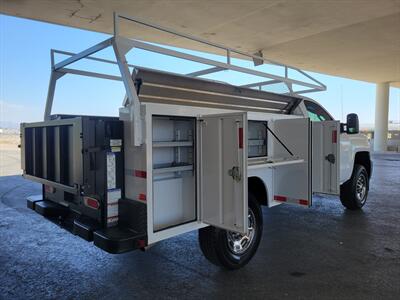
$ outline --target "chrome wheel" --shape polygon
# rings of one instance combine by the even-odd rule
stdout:
[[[240,255],[244,253],[249,249],[253,242],[256,234],[256,221],[255,216],[252,210],[249,209],[248,216],[248,235],[244,235],[236,232],[228,231],[227,234],[228,245],[229,249],[232,253],[236,255]]]
[[[364,203],[366,201],[367,185],[367,179],[365,175],[366,174],[361,173],[358,178],[356,184],[356,195],[358,199],[361,203]]]

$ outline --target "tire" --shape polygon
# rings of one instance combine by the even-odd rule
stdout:
[[[233,270],[238,269],[244,266],[249,262],[256,252],[262,236],[263,225],[262,212],[261,208],[255,197],[251,194],[248,195],[249,219],[249,228],[253,227],[254,232],[250,231],[249,236],[252,238],[244,240],[242,235],[225,230],[210,226],[203,228],[199,230],[199,242],[201,250],[204,255],[211,263],[229,270]],[[234,245],[233,241],[237,241],[241,238],[247,243],[244,248],[234,250]]]
[[[364,166],[356,164],[353,171],[351,178],[340,186],[340,198],[342,205],[351,210],[358,210],[362,208],[365,204],[367,199],[369,187],[369,179],[368,174]]]

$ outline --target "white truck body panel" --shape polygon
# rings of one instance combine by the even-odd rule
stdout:
[[[235,186],[226,182],[228,169],[239,163],[238,149],[230,151],[222,146],[229,144],[229,149],[234,148],[235,141],[232,135],[237,129],[236,122],[223,129],[219,120],[233,116],[238,116],[243,113],[232,110],[169,104],[146,103],[142,105],[145,145],[140,147],[131,147],[141,149],[145,154],[147,178],[145,186],[146,192],[148,219],[148,240],[149,244],[186,232],[210,225],[234,231],[245,232],[247,219],[247,179]],[[250,112],[246,112],[248,121],[267,121],[268,125],[289,149],[294,152],[295,156],[291,156],[278,141],[271,136],[267,140],[268,155],[265,157],[247,158],[247,150],[241,152],[242,161],[248,166],[242,174],[248,173],[245,178],[256,177],[260,178],[266,187],[269,208],[286,202],[310,207],[312,203],[312,193],[323,193],[339,195],[340,184],[350,178],[353,167],[355,152],[368,150],[367,143],[362,135],[339,134],[339,121],[312,122],[312,127],[308,118],[296,115]],[[198,131],[196,176],[201,179],[195,182],[199,185],[196,189],[195,217],[186,222],[167,227],[162,224],[178,218],[185,198],[180,195],[184,180],[178,178],[170,179],[169,184],[159,183],[153,174],[153,142],[152,119],[153,115],[158,115],[195,118],[197,125],[199,118],[210,122],[210,130]],[[128,182],[133,182],[137,188],[140,179],[126,179],[128,192]],[[334,155],[334,164],[325,158],[330,154]],[[128,113],[121,109],[121,120]],[[230,135],[230,141],[222,141],[224,137]],[[124,155],[129,156],[135,152],[126,151]],[[172,213],[166,213],[168,208],[174,208]],[[143,161],[139,159],[137,163],[143,166]],[[136,197],[127,193],[127,198]],[[205,154],[208,158],[208,164],[204,159]],[[141,151],[136,149],[136,156]],[[246,143],[248,138],[242,137]],[[129,139],[124,143],[129,145]]]
[[[362,134],[353,134],[341,133],[340,136],[340,185],[350,179],[354,166],[355,157],[356,153],[361,152],[370,152],[370,146],[368,140],[366,136]]]
[[[284,202],[310,206],[311,202],[310,127],[309,119],[291,115],[263,113],[249,113],[209,108],[148,103],[142,105],[143,133],[146,143],[140,147],[132,146],[131,133],[128,129],[125,134],[125,145],[130,145],[125,148],[126,168],[132,171],[126,171],[126,197],[138,201],[145,201],[147,205],[147,227],[149,244],[183,233],[209,225],[243,233],[247,232],[247,177],[258,176],[268,189],[268,206],[274,206]],[[170,146],[172,137],[171,125],[163,121],[154,123],[155,118],[163,116],[182,118],[194,118],[197,127],[195,175],[186,170],[180,173],[155,171],[154,165],[174,157],[159,150],[159,140],[163,137],[170,142],[165,146]],[[268,135],[268,156],[247,159],[247,118],[251,121],[266,121],[270,128],[294,154],[292,157],[272,135]],[[192,198],[187,192],[191,176],[196,177],[194,202],[188,206],[185,201]],[[237,181],[232,179],[228,171],[238,165],[241,178]],[[134,176],[138,166],[147,174],[145,179]],[[129,112],[121,109],[120,117],[123,121]],[[144,198],[140,198],[138,191],[145,189]],[[239,129],[243,135],[240,142]],[[192,145],[187,140],[184,145]],[[174,178],[173,174],[181,174]],[[136,159],[132,160],[133,155]]]

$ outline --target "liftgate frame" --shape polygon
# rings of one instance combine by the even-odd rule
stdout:
[[[305,72],[297,68],[269,60],[261,56],[247,53],[221,45],[170,29],[150,23],[144,21],[137,18],[123,15],[124,14],[114,13],[114,36],[79,53],[74,53],[58,50],[51,49],[51,73],[45,110],[44,116],[44,120],[49,120],[51,113],[57,80],[67,74],[72,74],[112,80],[122,81],[126,91],[126,97],[123,103],[125,107],[132,106],[131,120],[134,133],[134,145],[139,146],[143,143],[142,128],[140,112],[140,101],[134,83],[134,77],[135,71],[131,73],[130,68],[137,69],[137,67],[128,63],[125,56],[128,52],[134,48],[187,60],[211,66],[210,68],[186,74],[186,77],[192,78],[225,70],[229,70],[257,76],[267,79],[260,82],[239,86],[238,88],[246,89],[251,88],[258,88],[261,90],[263,86],[278,83],[284,83],[290,92],[285,95],[295,96],[305,93],[326,90],[326,86]],[[226,63],[202,57],[181,52],[149,43],[125,38],[119,35],[119,22],[121,19],[145,26],[181,37],[219,49],[225,50],[226,54]],[[118,65],[121,76],[117,76],[76,69],[66,68],[71,64],[82,59],[87,59],[99,62]],[[238,66],[231,63],[231,54],[244,56],[253,60],[255,65],[259,65],[264,63],[282,67],[284,68],[285,76],[281,76],[248,68]],[[116,58],[116,61],[90,56],[108,47],[112,47]],[[295,79],[289,78],[289,71],[295,71],[308,78],[312,83]],[[55,54],[66,55],[71,56],[61,62],[55,63]],[[293,85],[305,87],[306,89],[294,92]],[[251,111],[251,108],[245,108],[238,102],[237,108],[244,110]],[[288,110],[277,110],[277,113],[288,113]],[[224,102],[219,99],[219,103]],[[271,108],[267,110],[271,113]]]

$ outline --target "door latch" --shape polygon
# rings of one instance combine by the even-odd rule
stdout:
[[[336,160],[335,157],[335,155],[333,154],[328,154],[325,158],[329,163],[334,164]]]
[[[238,166],[234,166],[234,167],[231,168],[233,169],[229,169],[228,172],[229,176],[231,176],[234,180],[238,182],[241,181],[241,175],[239,169],[239,167]]]

